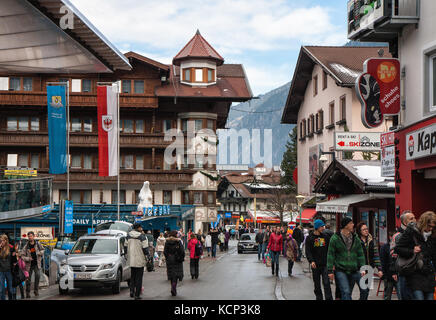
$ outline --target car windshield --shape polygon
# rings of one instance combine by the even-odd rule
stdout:
[[[130,226],[127,224],[116,222],[107,222],[109,223],[104,223],[97,226],[95,231],[98,232],[104,230],[119,230],[128,233],[129,231]]]
[[[70,249],[74,243],[73,239],[70,237],[63,237],[58,240],[55,246],[55,249],[61,249],[59,250],[65,249],[66,246],[70,246]]]
[[[247,234],[243,234],[241,237],[242,242],[244,240],[251,240],[251,236]]]
[[[71,250],[71,254],[118,254],[118,249],[117,245],[118,241],[115,239],[82,239],[77,242]]]

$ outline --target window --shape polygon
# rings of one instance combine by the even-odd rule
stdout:
[[[123,167],[126,169],[134,169],[133,156],[134,155],[124,155],[124,160]]]
[[[129,119],[124,119],[123,122],[123,132],[126,133],[132,133],[134,132],[133,125],[134,121]]]
[[[346,119],[346,97],[345,95],[340,98],[340,120],[345,121]]]
[[[144,168],[144,156],[142,155],[137,155],[136,158],[136,169],[139,170],[143,170]]]
[[[14,91],[20,91],[21,89],[21,80],[20,78],[12,77],[10,79],[9,90]]]
[[[144,133],[144,120],[136,120],[135,123],[135,132],[138,133]]]
[[[429,109],[428,111],[432,112],[436,112],[436,54],[435,54],[429,57]]]
[[[183,80],[186,81],[191,81],[191,70],[189,69],[184,69],[183,76]]]
[[[184,155],[183,168],[189,168],[188,161],[188,155]]]
[[[18,127],[20,131],[29,131],[29,118],[27,117],[19,117],[19,120]]]
[[[323,110],[319,110],[316,116],[316,131],[319,133],[321,133],[323,129],[324,125],[324,119]]]
[[[185,204],[190,204],[190,195],[189,191],[182,191],[182,203]]]
[[[144,81],[142,80],[134,80],[134,93],[141,94],[145,93],[144,92]]]
[[[203,127],[203,120],[199,119],[201,120],[198,119],[196,120],[195,121],[195,130],[196,132],[202,129]]]
[[[39,118],[37,117],[31,117],[31,131],[39,131]]]
[[[195,69],[195,82],[203,82],[203,69]]]
[[[81,160],[81,155],[78,154],[74,154],[70,157],[72,158],[71,161],[71,167],[74,168],[80,168],[82,167]]]
[[[126,191],[124,190],[120,190],[120,204],[122,204],[126,203]],[[118,195],[118,191],[116,190],[112,190],[112,204],[117,204]]]
[[[313,96],[316,96],[318,93],[318,77],[317,75],[313,77]]]
[[[168,191],[164,190],[163,193],[163,204],[172,204],[172,191]]]
[[[19,128],[18,127],[17,117],[7,117],[7,130],[10,131],[15,131]]]
[[[328,76],[326,72],[324,70],[323,73],[323,90],[327,89],[328,80]]]
[[[33,79],[31,78],[23,78],[23,90],[26,91],[32,91],[33,85]]]
[[[207,120],[207,128],[211,130],[214,130],[214,121],[212,120]]]
[[[90,118],[86,118],[84,119],[83,120],[83,131],[86,132],[92,132],[92,119]]]
[[[166,131],[171,129],[172,127],[172,121],[170,120],[163,120],[163,131],[166,132]]]
[[[122,80],[122,92],[125,93],[131,93],[131,80]]]
[[[187,119],[183,119],[182,122],[182,131],[186,133],[188,129],[188,121]]]
[[[212,69],[208,69],[208,82],[213,82],[215,80],[214,77],[214,70]]]
[[[83,168],[86,169],[92,169],[92,156],[88,154],[86,154],[84,155]]]
[[[203,204],[203,192],[194,192],[194,204]]]
[[[335,117],[334,102],[331,102],[329,105],[329,123],[330,125],[334,125]]]
[[[72,118],[71,121],[71,131],[74,132],[80,132],[81,130],[81,120],[78,118]]]
[[[19,154],[18,157],[18,167],[26,167],[26,169],[29,165],[28,162],[29,154],[25,153],[27,154]]]
[[[306,137],[307,133],[307,124],[305,118],[303,121],[303,129],[304,137]]]
[[[215,203],[214,194],[213,192],[208,192],[208,204],[213,204]]]
[[[83,79],[82,82],[82,92],[91,92],[92,90],[92,81],[88,79]]]
[[[304,137],[303,125],[303,121],[301,121],[300,124],[300,139],[303,139]]]
[[[309,125],[310,134],[313,134],[315,130],[315,118],[313,114],[311,115],[310,116],[310,127]]]
[[[92,191],[90,190],[71,190],[70,193],[72,202],[76,204],[92,204]],[[61,197],[60,195],[61,201],[65,196],[66,198],[66,191],[61,191]]]

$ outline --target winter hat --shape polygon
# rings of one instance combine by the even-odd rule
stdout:
[[[349,223],[353,221],[352,219],[348,217],[344,217],[341,221],[341,229],[344,229]]]
[[[314,229],[316,230],[320,228],[321,227],[325,226],[325,224],[322,220],[318,219],[314,221]]]

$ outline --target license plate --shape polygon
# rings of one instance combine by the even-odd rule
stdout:
[[[92,274],[90,273],[75,273],[74,275],[74,279],[81,280],[88,280],[92,278]]]
[[[253,248],[253,245],[247,245],[247,248]]]

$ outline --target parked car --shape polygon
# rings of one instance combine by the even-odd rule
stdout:
[[[62,263],[66,260],[67,256],[65,253],[66,251],[71,249],[74,246],[75,242],[71,237],[59,237],[57,242],[51,253],[50,258],[51,262],[56,264],[57,268],[56,267],[57,272],[56,283],[58,283],[60,278],[59,271]]]
[[[60,294],[67,294],[70,288],[106,287],[112,288],[112,293],[117,294],[120,292],[121,282],[126,281],[130,284],[131,271],[127,263],[127,247],[126,236],[122,231],[117,234],[106,234],[102,233],[85,235],[79,238],[71,250],[67,251],[67,258],[61,266],[60,271],[61,280],[59,284],[59,290]],[[72,285],[68,283],[72,279]]]
[[[257,252],[258,248],[258,244],[256,243],[255,238],[256,234],[254,233],[246,233],[241,235],[238,244],[237,249],[238,247],[238,253],[251,252]]]
[[[125,233],[126,236],[132,229],[132,223],[131,223],[124,221],[110,221],[112,222],[107,222],[97,225],[95,229],[95,233],[111,233],[116,234],[119,232],[111,232],[114,231],[121,231]]]

